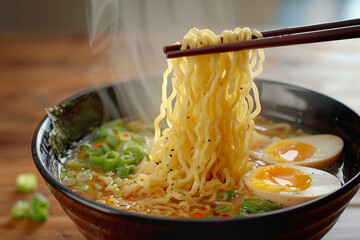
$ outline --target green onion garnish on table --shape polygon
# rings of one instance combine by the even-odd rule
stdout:
[[[14,219],[18,219],[27,218],[29,213],[30,205],[30,204],[28,201],[20,200],[16,202],[15,202],[12,207],[11,212],[12,216]]]
[[[31,173],[22,173],[24,174],[19,174],[16,179],[16,186],[18,191],[21,192],[28,193],[32,192],[37,189],[37,178],[35,174]]]
[[[44,195],[40,193],[37,193],[32,197],[31,202],[31,207],[35,209],[43,208],[47,208],[51,205],[50,204],[48,200]]]
[[[15,219],[24,219],[22,218],[33,220],[31,221],[36,221],[40,222],[46,220],[49,214],[49,210],[48,209],[50,205],[49,201],[48,200],[44,195],[40,193],[35,193],[37,194],[34,194],[30,201],[20,200],[14,203],[11,210],[12,217]]]

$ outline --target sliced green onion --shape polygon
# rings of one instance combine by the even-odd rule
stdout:
[[[88,164],[84,162],[80,162],[78,161],[75,160],[71,161],[71,166],[75,168],[85,168],[87,165]]]
[[[102,148],[98,147],[92,147],[88,149],[87,148],[86,152],[90,157],[93,156],[99,156],[103,154],[103,152]]]
[[[124,150],[123,154],[126,155],[131,155],[135,157],[137,162],[141,161],[146,155],[147,155],[142,147],[138,146],[130,146],[125,149]]]
[[[131,133],[129,132],[121,132],[119,135],[121,141],[125,142],[130,140],[131,138]]]
[[[135,133],[131,134],[131,139],[136,142],[141,143],[145,143],[146,141],[144,137],[138,134],[133,134]]]
[[[30,208],[30,204],[28,201],[20,200],[16,202],[12,205],[11,211],[12,217],[15,219],[27,218],[29,213]]]
[[[90,181],[92,179],[92,175],[88,172],[79,172],[76,177],[77,180],[83,182]]]
[[[232,190],[228,191],[220,191],[217,196],[217,201],[226,202],[230,201],[232,198],[236,197],[236,193],[235,190]]]
[[[102,149],[106,152],[112,151],[113,150],[110,145],[106,142],[104,142],[101,147],[102,147]]]
[[[113,135],[108,135],[105,140],[105,142],[109,144],[111,147],[116,148],[120,143],[120,139]]]
[[[40,193],[36,193],[32,198],[30,202],[21,200],[18,201],[13,204],[11,211],[13,218],[18,219],[23,218],[27,218],[34,221],[45,221],[49,215],[48,208],[50,204],[48,200],[44,195]]]
[[[134,166],[132,165],[124,165],[126,166],[121,166],[116,169],[117,171],[117,175],[119,175],[121,177],[126,177],[131,174],[134,169]]]
[[[32,197],[31,202],[31,206],[33,209],[44,208],[48,208],[50,204],[50,203],[46,197],[42,194],[41,193],[37,193]]]
[[[104,156],[90,156],[90,164],[96,166],[102,166],[104,161]]]
[[[223,213],[227,212],[231,210],[231,207],[228,205],[218,205],[217,207],[216,205],[215,212],[218,213]]]
[[[29,214],[29,218],[33,221],[42,222],[46,220],[49,214],[48,208],[41,208],[35,209],[31,208]]]
[[[236,197],[236,191],[235,190],[232,190],[228,191],[229,196],[229,200],[227,201],[231,200],[231,199]]]
[[[88,192],[92,190],[92,188],[88,185],[82,182],[80,182],[76,187],[77,190],[83,192]]]
[[[62,181],[63,184],[67,186],[71,186],[76,184],[77,181],[76,180],[74,177],[69,177],[67,178],[66,178],[63,180]]]
[[[122,155],[119,160],[119,164],[122,165],[132,165],[136,163],[137,162],[137,158],[131,155]]]
[[[99,130],[99,136],[102,137],[107,137],[107,135],[109,135],[113,133],[113,132],[110,128],[104,127],[100,127]]]
[[[111,152],[107,152],[104,156],[103,169],[109,171],[115,170],[116,167],[119,161],[120,155],[120,153],[115,151],[109,151]]]
[[[242,205],[243,208],[251,212],[257,212],[263,209],[265,204],[265,200],[263,198],[257,197],[246,197],[243,202]]]
[[[37,178],[35,174],[33,173],[22,173],[24,174],[19,174],[16,179],[16,186],[18,191],[20,192],[29,193],[33,191],[37,188],[38,183],[37,182]]]
[[[123,154],[131,155],[136,156],[142,153],[142,147],[138,146],[130,146],[125,149],[124,150]]]
[[[229,197],[229,196],[228,192],[222,191],[220,191],[217,196],[217,201],[225,202],[228,201]]]
[[[268,201],[265,201],[265,204],[264,209],[267,213],[267,211],[272,211],[277,210],[282,208],[280,206],[275,204]]]

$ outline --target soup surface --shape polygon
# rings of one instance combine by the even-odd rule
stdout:
[[[173,217],[210,218],[218,217],[223,218],[238,216],[247,216],[253,214],[275,210],[307,201],[317,197],[320,189],[324,189],[322,195],[334,190],[340,186],[337,177],[323,180],[327,184],[318,184],[317,176],[324,175],[319,170],[311,167],[301,168],[285,167],[287,166],[296,166],[292,164],[284,164],[280,160],[279,164],[268,164],[264,157],[267,153],[269,146],[273,146],[286,139],[293,139],[297,137],[308,137],[319,136],[299,128],[293,127],[287,123],[278,123],[259,116],[256,121],[249,161],[256,172],[248,173],[244,178],[245,189],[241,193],[235,189],[219,192],[213,204],[209,204],[205,207],[198,207],[195,203],[189,210],[180,206],[173,208],[178,214],[169,215]],[[155,209],[144,209],[137,201],[148,196],[123,196],[119,187],[124,181],[137,181],[132,174],[137,170],[142,162],[147,161],[153,140],[153,128],[139,122],[129,122],[113,121],[101,127],[81,141],[78,146],[71,152],[71,156],[61,168],[60,173],[62,183],[73,191],[85,197],[105,205],[124,210],[146,214],[159,215]],[[302,143],[297,151],[309,159],[309,155],[314,155],[313,147],[317,153],[320,149],[309,144]],[[336,173],[340,164],[335,158],[323,167],[327,172]],[[292,155],[296,150],[286,151],[286,147],[280,148],[281,155]],[[316,185],[316,194],[310,189]],[[325,145],[331,144],[325,139]],[[271,168],[262,170],[265,166]],[[175,207],[177,202],[173,201]]]

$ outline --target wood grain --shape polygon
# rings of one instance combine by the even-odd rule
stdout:
[[[105,48],[103,53],[93,54],[90,49],[86,37],[78,36],[58,36],[54,37],[42,36],[31,37],[13,36],[0,36],[0,188],[0,239],[84,239],[48,190],[45,183],[37,172],[32,160],[30,146],[32,135],[38,123],[45,115],[44,108],[54,105],[72,95],[85,89],[112,81],[107,69],[108,59]],[[262,77],[293,83],[316,89],[345,102],[357,111],[360,111],[360,70],[359,65],[360,57],[359,40],[339,43],[274,49],[266,50],[267,58]],[[11,205],[17,200],[30,198],[32,194],[25,194],[17,193],[15,187],[15,179],[18,174],[25,172],[35,172],[39,179],[39,187],[37,191],[48,197],[51,203],[49,219],[43,223],[37,223],[25,220],[12,220],[10,213]],[[325,239],[360,239],[360,197],[357,196]]]
[[[51,194],[32,161],[30,146],[32,135],[38,123],[45,115],[44,108],[54,105],[75,93],[98,84],[106,83],[106,75],[99,79],[97,83],[93,83],[88,73],[89,66],[93,64],[99,64],[104,56],[92,54],[88,45],[86,37],[63,37],[59,38],[37,37],[0,37],[0,79],[1,83],[0,90],[0,161],[1,165],[0,172],[0,239],[84,239],[80,233]],[[11,205],[17,200],[30,198],[32,194],[16,193],[15,182],[16,176],[24,172],[36,172],[39,180],[39,187],[37,191],[47,196],[51,203],[49,219],[44,223],[38,223],[25,220],[12,220],[10,212]]]

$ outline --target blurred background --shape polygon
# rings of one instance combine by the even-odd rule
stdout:
[[[173,15],[173,20],[179,23],[183,20],[183,23],[195,21],[198,24],[202,19],[204,27],[209,24],[223,24],[227,21],[233,24],[236,23],[246,26],[255,25],[267,25],[290,26],[301,24],[310,24],[315,22],[319,22],[358,17],[360,8],[360,3],[356,0],[239,0],[228,0],[218,1],[214,0],[182,1],[168,1],[158,0],[148,1],[145,0],[141,1],[133,1],[141,5],[142,11],[145,13],[150,9],[154,10],[164,8],[170,11],[168,14]],[[105,1],[82,1],[64,0],[60,1],[50,0],[34,0],[30,1],[18,0],[2,0],[0,3],[0,29],[1,33],[10,34],[76,34],[87,34],[87,6],[92,5],[114,7],[114,4],[124,4],[124,1],[103,0]],[[189,12],[194,5],[201,6],[201,10],[197,15],[193,15]],[[157,26],[165,31],[167,27],[173,27],[171,22],[161,22],[167,26]],[[167,13],[161,12],[156,12],[158,19]],[[202,18],[208,14],[208,19]]]
[[[53,41],[62,41],[66,38],[74,44],[86,40],[88,45],[82,44],[79,48],[67,51],[83,51],[72,58],[83,59],[79,54],[87,52],[88,69],[86,73],[89,83],[96,85],[110,81],[148,76],[160,76],[166,67],[166,60],[162,52],[162,46],[180,41],[190,27],[205,28],[211,29],[218,34],[223,30],[246,26],[260,30],[264,30],[355,18],[360,16],[360,1],[356,0],[224,0],[184,0],[180,1],[170,0],[154,0],[150,1],[142,0],[131,1],[113,0],[92,0],[80,1],[64,0],[60,1],[50,0],[0,0],[0,36],[7,38],[17,39],[11,41],[23,41],[30,49],[22,54],[25,62],[31,51],[44,60],[53,52],[43,51],[44,44],[50,44],[49,38]],[[334,43],[314,44],[310,46],[279,48],[266,50],[267,58],[262,77],[283,81],[291,81],[311,87],[321,87],[321,83],[313,85],[315,78],[325,77],[326,71],[319,72],[318,59],[330,57],[339,50],[339,46],[349,53],[354,50],[344,46],[344,41]],[[310,51],[303,52],[304,47],[308,51],[314,48],[321,50],[316,58],[303,56]],[[293,74],[292,68],[304,64],[305,72]],[[56,53],[65,54],[64,50],[60,50],[61,45],[51,46]],[[20,58],[11,60],[3,53],[2,58],[6,58],[8,62],[22,62]],[[349,57],[343,67],[348,67],[347,61],[360,60],[355,56]],[[36,37],[38,42],[30,42],[32,37]],[[55,61],[67,61],[62,58]],[[70,47],[64,43],[62,47]],[[5,53],[7,49],[1,49]]]
[[[161,47],[181,40],[190,27],[209,28],[218,34],[225,29],[248,26],[262,31],[276,28],[319,23],[360,17],[360,1],[356,0],[184,0],[131,0],[60,0],[0,0],[0,165],[0,239],[82,239],[81,235],[52,196],[33,164],[30,147],[32,135],[37,125],[45,114],[44,110],[85,89],[114,81],[135,78],[140,78],[149,90],[149,97],[160,98],[159,89],[154,89],[146,77],[160,77],[166,68],[166,60]],[[345,103],[356,111],[360,113],[360,39],[266,49],[266,58],[263,72],[259,77],[299,85],[319,91]],[[17,174],[30,171],[38,174],[40,184],[38,190],[51,200],[50,217],[46,223],[38,223],[12,220],[10,212],[11,205],[17,200],[30,197],[15,191],[15,179]],[[360,220],[360,199],[352,203],[333,230],[327,235],[325,239],[360,239],[360,230],[356,225]]]

